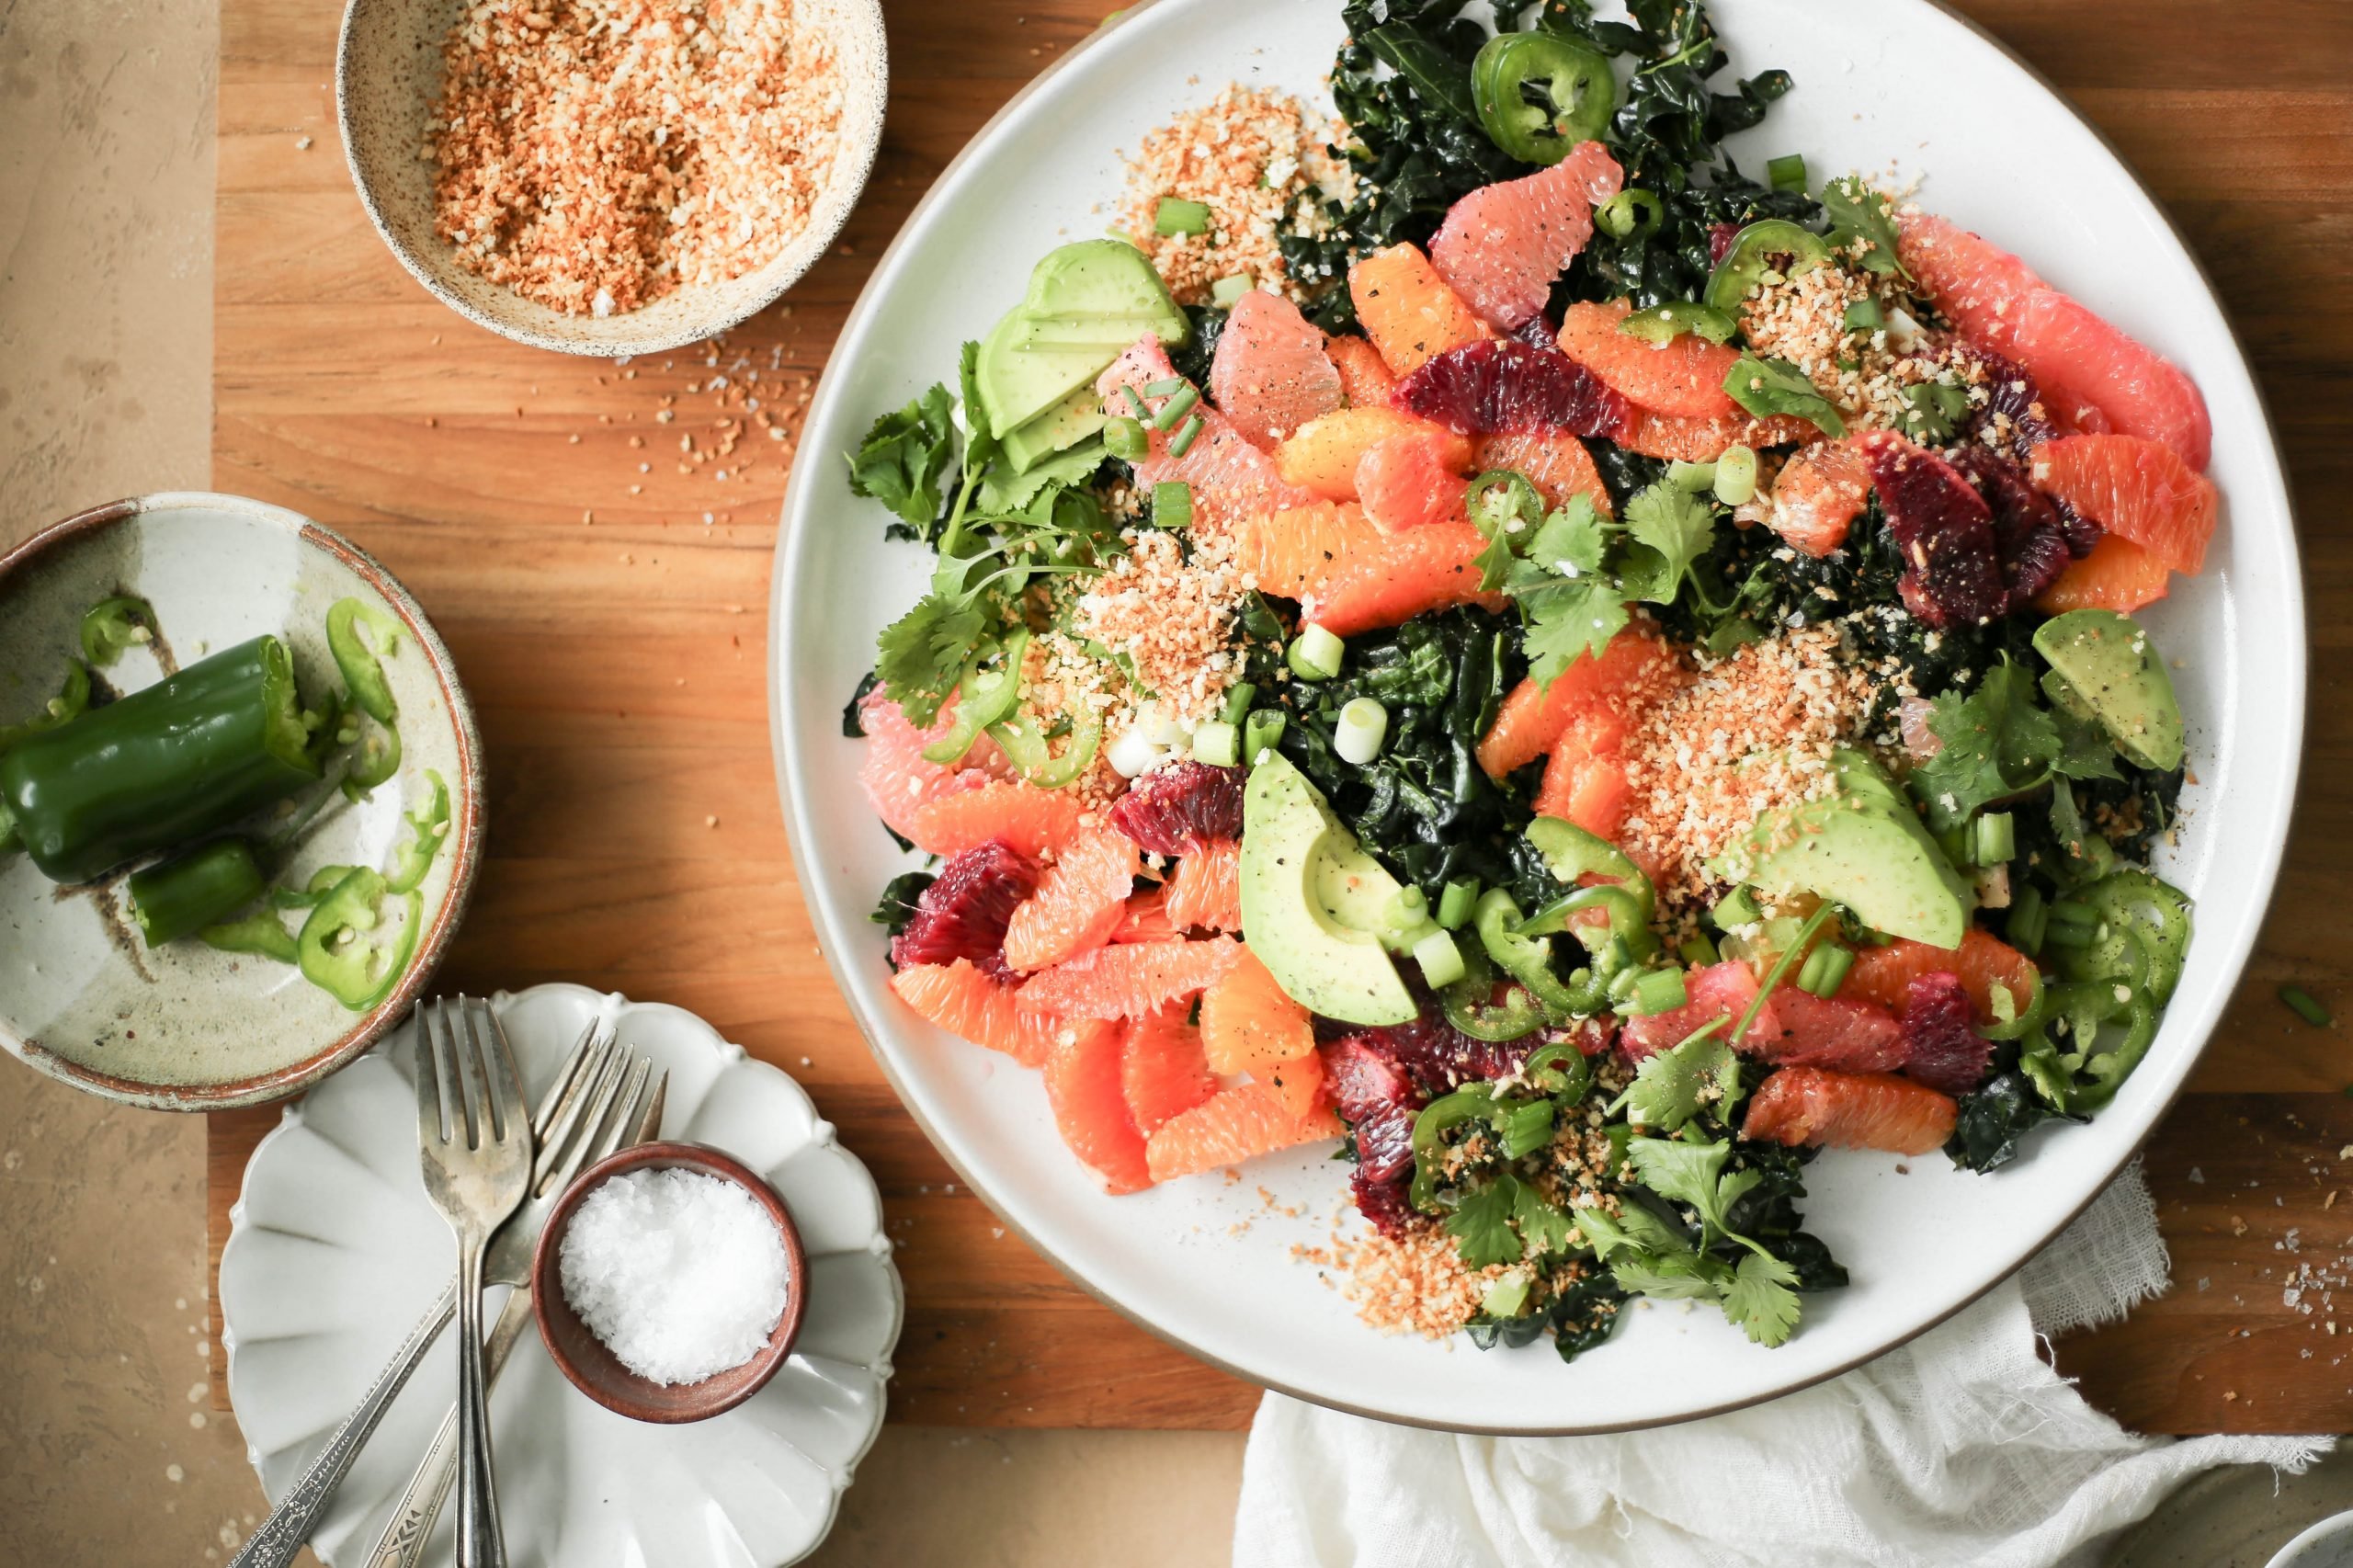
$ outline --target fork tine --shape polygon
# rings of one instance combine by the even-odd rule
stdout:
[[[549,1139],[548,1159],[540,1172],[539,1190],[552,1190],[569,1177],[564,1173],[579,1168],[578,1155],[587,1145],[619,1081],[629,1065],[629,1052],[608,1041],[604,1044],[595,1074],[584,1078],[581,1091],[569,1107],[556,1135]]]
[[[658,1138],[666,1103],[667,1071],[665,1069],[654,1082],[651,1093],[640,1111],[637,1121],[632,1131],[632,1142],[650,1142]]]
[[[625,1047],[614,1051],[609,1071],[599,1083],[590,1102],[583,1108],[578,1137],[572,1142],[560,1164],[551,1172],[546,1190],[558,1190],[568,1186],[586,1165],[611,1151],[613,1143],[605,1131],[616,1105],[624,1105],[642,1082],[648,1065]]]
[[[578,1078],[592,1045],[599,1036],[603,1019],[591,1020],[567,1053],[557,1076],[541,1096],[531,1114],[535,1135],[544,1139],[551,1128],[565,1096]]]
[[[453,1093],[464,1106],[466,1148],[479,1151],[491,1142],[487,1102],[481,1063],[469,1040],[460,1030],[460,1017],[453,1017],[449,997],[440,998],[438,1002],[448,1053],[444,1063]]]
[[[468,999],[464,1008],[471,1030],[478,1024],[488,1038],[486,1046],[478,1038],[477,1046],[483,1055],[498,1119],[498,1135],[502,1141],[529,1137],[529,1129],[522,1121],[524,1100],[522,1085],[510,1040],[494,1011],[481,999]]]
[[[437,1048],[433,1039],[432,1019],[427,1000],[419,1000],[415,1008],[414,1067],[418,1106],[420,1141],[429,1146],[445,1142]]]
[[[606,1072],[615,1047],[600,1029],[599,1036],[585,1047],[553,1117],[540,1125],[533,1176],[533,1190],[544,1190],[549,1178],[574,1134],[584,1107],[593,1098],[596,1086]]]

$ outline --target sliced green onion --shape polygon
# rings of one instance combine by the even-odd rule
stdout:
[[[2006,925],[2006,934],[2011,945],[2031,957],[2039,953],[2043,944],[2048,913],[2041,889],[2030,882],[2014,892]]]
[[[1256,286],[1255,279],[1249,273],[1242,273],[1217,279],[1211,284],[1211,300],[1219,308],[1231,309]]]
[[[1670,460],[1667,472],[1668,481],[1677,488],[1690,494],[1697,494],[1710,490],[1715,482],[1716,464],[1712,462],[1690,462],[1680,460]]]
[[[1768,183],[1774,191],[1804,192],[1809,186],[1808,173],[1802,154],[1790,154],[1769,159],[1766,165]]]
[[[1188,383],[1180,381],[1170,393],[1165,394],[1147,392],[1151,395],[1165,395],[1166,400],[1153,416],[1152,422],[1157,429],[1166,431],[1175,426],[1199,402],[1199,392]]]
[[[1677,955],[1686,965],[1693,967],[1710,967],[1721,961],[1721,955],[1715,944],[1702,933],[1695,933],[1678,944]]]
[[[1477,878],[1449,880],[1442,892],[1436,916],[1438,925],[1449,931],[1459,929],[1470,920],[1483,889]]]
[[[1755,450],[1746,445],[1735,444],[1721,454],[1715,464],[1712,483],[1715,497],[1725,505],[1736,506],[1746,503],[1755,496],[1757,475],[1757,459]]]
[[[1763,917],[1750,891],[1745,887],[1736,887],[1725,895],[1711,911],[1711,919],[1720,931],[1728,932],[1757,924]]]
[[[2319,1001],[2298,985],[2283,984],[2278,988],[2278,998],[2308,1023],[2315,1027],[2327,1028],[2333,1023],[2332,1016]]]
[[[1176,481],[1164,481],[1154,483],[1153,494],[1153,515],[1155,524],[1163,528],[1178,529],[1189,528],[1193,515],[1192,494],[1189,484]]]
[[[1884,315],[1881,306],[1875,299],[1866,298],[1848,306],[1844,315],[1842,324],[1844,330],[1849,333],[1871,333],[1882,330],[1886,324]]]
[[[1287,725],[1286,714],[1270,710],[1251,712],[1245,722],[1243,757],[1252,767],[1263,756],[1272,753],[1279,744]]]
[[[1324,680],[1336,676],[1340,670],[1346,645],[1342,639],[1319,624],[1310,623],[1291,643],[1287,653],[1287,662],[1294,674],[1306,680]]]
[[[1195,761],[1219,767],[1233,767],[1236,762],[1238,739],[1235,724],[1221,720],[1205,722],[1197,727],[1191,739],[1191,754]]]
[[[1150,443],[1144,426],[1137,419],[1118,415],[1106,422],[1103,434],[1106,449],[1113,457],[1131,462],[1140,461],[1149,454]]]
[[[1173,395],[1188,385],[1183,377],[1170,377],[1145,383],[1142,389],[1143,395],[1147,397],[1160,397]]]
[[[1121,394],[1134,418],[1140,422],[1148,421],[1151,417],[1151,414],[1136,386],[1128,383],[1120,388]]]
[[[1974,863],[1983,868],[2006,865],[2016,854],[2015,826],[2012,815],[2007,812],[1987,812],[1980,815],[1974,823],[1973,835]]]
[[[1412,955],[1421,969],[1425,982],[1433,989],[1441,989],[1461,980],[1466,971],[1466,966],[1454,938],[1445,930],[1430,931],[1413,945]]]
[[[1605,994],[1613,1006],[1622,1011],[1632,1012],[1637,1010],[1633,1000],[1636,989],[1647,973],[1637,965],[1627,964],[1610,972],[1605,986]]]
[[[1519,1317],[1525,1310],[1532,1283],[1530,1275],[1525,1268],[1514,1268],[1498,1275],[1484,1284],[1481,1299],[1481,1312],[1489,1319],[1511,1319]]]
[[[1335,725],[1334,749],[1344,760],[1360,767],[1370,763],[1379,754],[1385,737],[1389,720],[1387,710],[1377,699],[1358,696],[1341,708]]]
[[[1205,427],[1204,422],[1199,415],[1187,420],[1172,439],[1167,449],[1170,458],[1182,458],[1190,448]]]
[[[1643,974],[1632,985],[1631,1000],[1639,1013],[1645,1016],[1666,1012],[1687,1005],[1688,994],[1683,973],[1679,969],[1665,968],[1650,971]]]
[[[1257,687],[1251,682],[1236,682],[1229,687],[1219,716],[1225,723],[1240,725],[1248,714],[1256,695]]]
[[[1205,232],[1209,227],[1211,216],[1209,208],[1200,202],[1164,197],[1156,205],[1154,224],[1155,232],[1162,236],[1191,235]]]
[[[1611,237],[1622,239],[1655,228],[1665,214],[1664,203],[1653,192],[1635,187],[1629,187],[1621,190],[1595,210],[1595,223]]]
[[[1835,995],[1843,983],[1855,960],[1853,953],[1839,944],[1824,942],[1812,949],[1802,965],[1796,983],[1799,989],[1825,999]]]

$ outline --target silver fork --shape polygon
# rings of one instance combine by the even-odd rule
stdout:
[[[456,1311],[456,1286],[454,1278],[389,1360],[376,1381],[308,1467],[283,1495],[256,1534],[232,1561],[229,1568],[286,1568],[293,1562],[360,1450]],[[609,1097],[590,1106],[612,1050],[608,1022],[597,1018],[585,1029],[532,1118],[539,1138],[553,1142],[558,1131],[588,1115],[592,1121],[604,1116]],[[494,1244],[494,1266],[501,1250]],[[527,1260],[529,1242],[521,1247]]]
[[[460,1568],[504,1568],[506,1558],[497,1511],[483,1362],[482,1294],[484,1254],[493,1233],[520,1204],[530,1184],[532,1138],[524,1112],[520,1081],[503,1029],[486,1006],[461,996],[454,1021],[446,997],[419,1004],[417,1080],[421,1165],[426,1194],[450,1225],[458,1244],[459,1453],[457,1558]]]
[[[640,1059],[631,1067],[613,1103],[617,1115],[583,1119],[588,1136],[572,1140],[568,1151],[544,1143],[530,1198],[494,1240],[484,1269],[488,1282],[514,1285],[484,1346],[485,1379],[494,1387],[518,1338],[533,1325],[529,1244],[509,1248],[509,1237],[535,1238],[544,1229],[545,1216],[584,1167],[616,1151],[657,1138],[666,1099],[666,1071],[647,1083],[651,1064]],[[458,1468],[457,1411],[453,1404],[366,1558],[365,1568],[418,1568]],[[625,1049],[616,1055],[625,1062],[631,1054]],[[564,1135],[583,1129],[570,1126]]]

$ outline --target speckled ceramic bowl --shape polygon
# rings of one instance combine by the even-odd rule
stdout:
[[[419,156],[442,81],[442,45],[463,0],[348,0],[340,34],[335,74],[339,129],[358,194],[377,229],[407,269],[439,300],[483,326],[534,347],[578,354],[619,357],[672,349],[733,327],[774,301],[802,276],[839,233],[865,185],[880,142],[887,89],[886,48],[880,0],[795,0],[832,39],[844,94],[837,146],[808,222],[799,236],[766,266],[725,283],[684,287],[636,312],[600,317],[566,315],[465,270],[433,227],[433,164]]]
[[[435,969],[464,908],[478,865],[483,822],[482,743],[448,651],[414,600],[381,565],[341,537],[289,510],[240,497],[169,492],[118,502],[63,520],[0,558],[0,724],[27,719],[56,690],[86,608],[110,594],[133,593],[153,605],[163,635],[93,675],[120,692],[146,686],[179,665],[267,631],[287,641],[304,692],[314,695],[335,676],[324,625],[329,606],[351,595],[382,606],[408,632],[384,667],[397,702],[402,768],[361,803],[324,811],[285,869],[295,882],[324,865],[385,865],[411,835],[404,815],[422,811],[431,768],[450,791],[450,833],[421,886],[423,928],[403,981],[370,1012],[352,1013],[288,966],[184,940],[150,950],[137,935],[119,873],[72,889],[51,883],[23,854],[0,855],[0,1046],[40,1071],[101,1096],[154,1108],[208,1110],[269,1102],[299,1092],[351,1059],[403,1017]]]

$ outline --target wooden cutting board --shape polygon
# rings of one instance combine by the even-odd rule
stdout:
[[[953,1178],[884,1085],[820,961],[779,817],[766,721],[767,592],[780,496],[807,392],[874,260],[935,175],[1009,95],[1090,32],[1101,0],[894,0],[889,8],[892,100],[881,163],[841,244],[777,308],[717,347],[620,366],[525,349],[467,324],[410,281],[368,225],[337,149],[331,84],[338,7],[330,0],[222,0],[215,332],[214,486],[292,506],[349,534],[403,577],[448,638],[478,708],[488,749],[492,836],[473,909],[441,979],[477,992],[563,979],[682,1005],[804,1083],[881,1182],[910,1306],[890,1406],[896,1420],[974,1426],[1241,1427],[1256,1392],[1120,1321],[1033,1254]],[[2063,1340],[2057,1360],[2121,1421],[2154,1432],[2343,1430],[2353,1421],[2353,1295],[2337,1323],[2335,1297],[2353,1273],[2353,1060],[2343,1031],[2301,1025],[2272,996],[2293,978],[2353,1015],[2353,697],[2343,685],[2353,646],[2353,306],[2342,283],[2353,234],[2353,8],[2325,0],[2250,0],[2224,10],[2178,0],[1974,0],[1964,8],[2073,95],[2169,204],[2234,310],[2277,416],[2302,517],[2316,661],[2303,812],[2264,945],[2188,1095],[2154,1136],[2147,1159],[2177,1285],[2122,1324]],[[275,1113],[215,1119],[208,1222],[216,1254],[249,1150]],[[742,403],[748,391],[788,435],[770,439]]]

